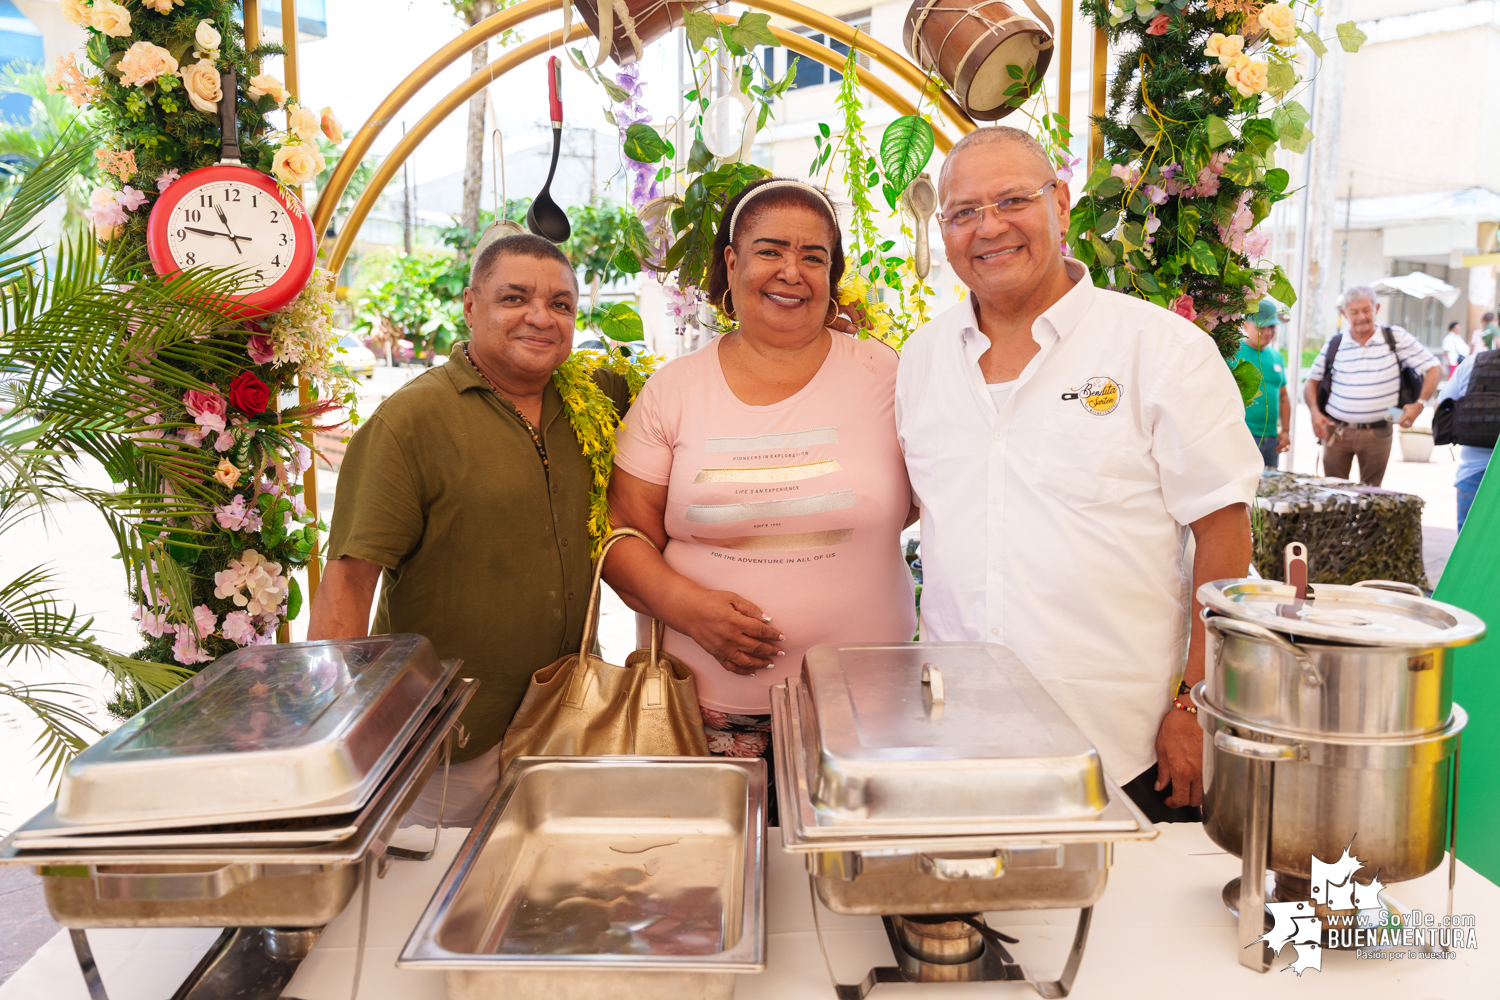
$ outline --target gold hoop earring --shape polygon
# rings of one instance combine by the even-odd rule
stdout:
[[[840,307],[836,299],[831,298],[827,315],[826,316],[824,326],[831,326],[838,316]]]
[[[730,291],[727,288],[721,297],[719,307],[721,312],[730,319],[735,319],[735,313],[733,308],[732,299]]]

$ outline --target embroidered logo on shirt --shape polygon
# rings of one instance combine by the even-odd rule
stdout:
[[[1090,379],[1081,387],[1075,389],[1071,387],[1060,396],[1063,401],[1079,400],[1087,412],[1101,416],[1106,415],[1114,411],[1118,405],[1123,391],[1123,385],[1108,377],[1097,376]]]

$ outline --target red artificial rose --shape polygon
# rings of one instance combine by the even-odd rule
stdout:
[[[270,398],[270,391],[266,384],[253,373],[246,371],[237,376],[231,383],[229,390],[229,400],[236,409],[248,414],[256,414],[265,412]]]

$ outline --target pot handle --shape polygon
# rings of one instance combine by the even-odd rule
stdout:
[[[1422,589],[1413,584],[1398,581],[1380,580],[1366,580],[1357,582],[1353,586],[1395,591],[1405,593],[1413,596],[1425,598],[1427,596]]]
[[[1295,760],[1303,758],[1306,753],[1306,747],[1300,744],[1277,744],[1257,742],[1237,737],[1220,730],[1214,737],[1215,746],[1230,753],[1257,760],[1270,761]]]
[[[1204,615],[1205,627],[1220,633],[1230,631],[1266,642],[1295,658],[1299,663],[1304,682],[1312,686],[1320,686],[1324,679],[1306,651],[1271,630],[1257,624],[1227,617]]]
[[[205,900],[220,898],[262,875],[261,866],[256,864],[229,863],[212,870],[154,873],[125,870],[115,870],[117,866],[104,865],[94,866],[91,870],[97,898],[101,900],[124,901],[172,901]]]

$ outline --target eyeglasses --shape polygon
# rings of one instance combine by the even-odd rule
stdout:
[[[1008,221],[1021,215],[1039,200],[1048,188],[1056,184],[1057,180],[1053,179],[1034,192],[1009,196],[992,204],[960,208],[948,213],[942,212],[937,213],[937,219],[949,232],[963,232],[976,228],[982,220],[986,209],[992,209],[997,219],[1001,221]]]

